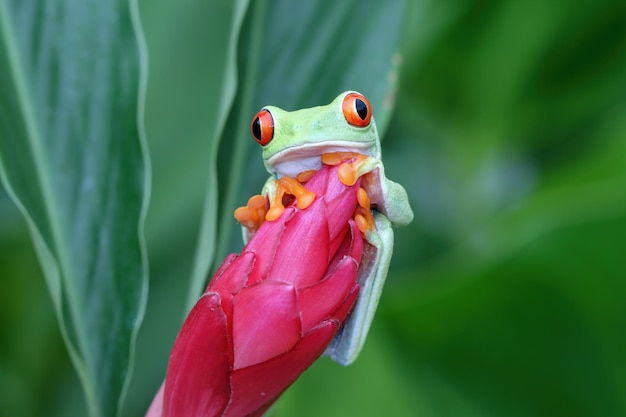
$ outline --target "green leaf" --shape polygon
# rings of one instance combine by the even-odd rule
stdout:
[[[432,409],[432,415],[448,416],[465,415],[490,416],[554,416],[625,415],[626,405],[622,394],[626,381],[626,367],[623,360],[626,338],[622,330],[626,325],[626,309],[623,302],[626,268],[623,253],[624,232],[626,228],[626,210],[619,215],[551,230],[506,258],[482,268],[457,269],[456,274],[443,269],[417,281],[417,270],[408,270],[396,274],[416,283],[410,287],[387,288],[386,301],[380,315],[381,325],[397,339],[389,343],[389,349],[409,369],[416,370],[412,378],[419,384],[424,406]],[[460,413],[447,404],[471,403],[473,412]],[[449,385],[449,392],[441,391],[441,384]]]
[[[4,185],[26,218],[70,354],[85,390],[91,416],[111,416],[116,414],[127,382],[135,335],[142,318],[146,296],[146,273],[142,231],[149,190],[149,167],[142,143],[140,78],[143,58],[135,3],[122,0],[103,2],[95,0],[38,1],[0,0],[0,169]]]
[[[238,82],[236,57],[241,27],[248,7],[248,0],[241,0],[234,3],[233,19],[231,25],[231,31],[228,40],[227,54],[224,65],[224,77],[217,117],[211,141],[212,146],[210,153],[208,183],[203,213],[201,229],[199,235],[188,300],[188,307],[192,307],[206,282],[206,276],[216,253],[215,246],[217,235],[216,221],[218,217],[218,204],[219,198],[218,193],[217,162],[219,145],[221,141],[228,115],[235,99]]]
[[[366,95],[372,104],[380,131],[384,132],[392,108],[397,68],[401,59],[398,52],[405,7],[404,2],[376,3],[364,8],[359,1],[334,2],[328,1],[312,1],[304,3],[295,3],[287,1],[258,1],[253,3],[245,19],[238,54],[237,66],[239,85],[235,101],[220,139],[221,146],[218,160],[219,219],[215,233],[215,197],[206,206],[201,236],[217,236],[217,254],[214,259],[219,262],[230,251],[238,251],[242,246],[237,224],[233,219],[233,212],[236,207],[244,204],[251,195],[258,194],[267,175],[263,167],[258,146],[249,136],[249,122],[258,109],[264,105],[271,104],[290,110],[328,103],[343,91],[350,89],[357,90]],[[210,260],[206,250],[200,250],[196,259],[189,301],[195,300],[206,281]],[[216,188],[212,184],[209,193]]]
[[[150,265],[150,298],[137,342],[135,373],[130,385],[123,415],[133,416],[145,413],[148,405],[163,380],[172,343],[186,314],[185,307],[195,253],[201,246],[203,255],[210,259],[214,249],[214,240],[207,234],[203,243],[198,246],[198,233],[204,200],[210,205],[217,191],[208,185],[213,181],[217,146],[216,132],[220,116],[231,107],[222,103],[230,89],[232,98],[236,85],[232,68],[235,64],[237,39],[247,2],[214,0],[140,0],[139,7],[150,60],[150,70],[147,89],[145,125],[153,172],[149,213],[146,220],[146,236]]]

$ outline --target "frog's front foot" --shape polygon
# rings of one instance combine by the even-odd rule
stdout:
[[[253,235],[265,220],[271,221],[279,218],[285,210],[284,201],[285,195],[292,196],[296,203],[296,207],[300,209],[304,209],[311,205],[315,198],[315,194],[305,188],[302,184],[306,182],[315,174],[315,170],[301,172],[296,178],[284,177],[267,183],[266,186],[267,197],[260,195],[255,195],[249,199],[246,206],[240,207],[235,210],[234,215],[235,219]]]
[[[283,202],[283,198],[285,194],[294,196],[296,203],[296,207],[300,209],[304,209],[311,205],[315,198],[315,194],[305,188],[298,179],[290,177],[283,177],[274,181],[273,185],[270,189],[269,196],[269,209],[265,216],[265,220],[271,221],[277,219],[281,216],[285,209]],[[300,174],[298,178],[303,178]]]
[[[248,201],[246,206],[240,207],[235,210],[234,215],[235,219],[243,226],[250,231],[256,231],[264,221],[267,210],[266,199],[263,195],[253,195]]]
[[[380,162],[376,159],[366,155],[354,152],[333,152],[333,153],[322,154],[322,163],[328,165],[337,165],[341,164],[338,171],[338,175],[340,180],[344,185],[351,186],[355,184],[360,177],[370,172],[377,167]]]

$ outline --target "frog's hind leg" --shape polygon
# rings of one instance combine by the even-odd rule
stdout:
[[[372,170],[364,175],[361,183],[371,200],[372,208],[384,214],[394,226],[401,226],[409,224],[413,219],[414,215],[410,206],[407,193],[403,186],[387,178],[385,174],[385,166],[378,160],[371,158],[373,161],[369,162],[366,167]]]
[[[381,175],[382,180],[380,185],[382,193],[382,204],[378,209],[384,213],[393,224],[395,226],[402,226],[407,225],[413,220],[414,215],[409,203],[407,192],[403,186],[395,182],[385,178],[384,175]]]
[[[356,359],[364,344],[379,301],[386,278],[393,250],[393,233],[391,222],[382,214],[375,211],[374,215],[376,230],[369,230],[366,235],[369,245],[365,245],[362,260],[357,273],[357,278],[360,288],[358,298],[351,314],[332,341],[325,353],[337,362],[343,365],[349,365]]]

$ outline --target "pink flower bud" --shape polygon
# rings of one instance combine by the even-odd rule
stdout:
[[[298,376],[322,354],[349,314],[358,296],[357,272],[363,249],[363,239],[353,219],[360,181],[350,188],[339,181],[336,167],[323,166],[305,186],[316,195],[315,201],[304,210],[289,205],[279,219],[264,222],[239,256],[234,254],[227,257],[186,319],[172,349],[165,381],[148,412],[148,417],[227,416],[260,416]]]

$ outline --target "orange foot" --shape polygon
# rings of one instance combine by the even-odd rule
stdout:
[[[283,197],[286,193],[294,196],[296,200],[296,206],[300,209],[304,209],[311,205],[315,198],[315,194],[305,188],[297,179],[290,177],[283,177],[275,181],[275,189],[270,201],[270,207],[265,216],[265,220],[271,221],[279,218],[284,211]]]
[[[340,180],[344,185],[351,186],[355,184],[360,177],[365,176],[362,185],[366,186],[372,181],[371,172],[374,165],[372,163],[374,160],[366,155],[354,152],[335,152],[322,155],[322,163],[326,165],[337,165],[341,164],[338,171],[338,175]],[[361,187],[358,192],[358,206],[354,215],[354,219],[360,231],[365,235],[369,231],[376,230],[375,222],[371,210],[371,202],[369,197],[365,188]]]
[[[376,230],[375,221],[372,214],[371,209],[371,204],[370,199],[367,193],[364,188],[359,188],[357,196],[358,200],[358,206],[355,212],[354,219],[360,231],[365,235],[370,231]]]
[[[265,220],[271,221],[277,219],[281,216],[285,209],[283,202],[283,198],[285,194],[294,196],[296,202],[296,206],[300,209],[304,209],[311,205],[315,198],[315,194],[305,188],[302,184],[307,181],[315,174],[315,170],[301,172],[296,178],[284,177],[274,181],[271,194],[269,201],[264,196],[256,195],[250,198],[246,206],[235,209],[234,216],[237,221],[249,230],[256,231]]]
[[[235,210],[234,216],[237,221],[249,230],[256,231],[263,222],[267,211],[266,204],[266,198],[261,195],[253,195],[248,201],[246,206],[240,207]]]
[[[355,184],[358,178],[371,171],[372,170],[370,157],[366,155],[354,152],[335,152],[331,153],[323,154],[321,159],[323,164],[332,166],[341,164],[338,173],[339,179],[344,185],[351,186]]]

